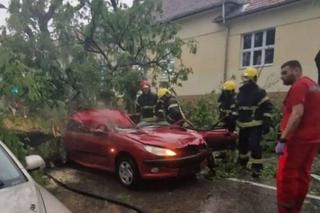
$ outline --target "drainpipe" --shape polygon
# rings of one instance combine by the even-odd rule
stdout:
[[[228,55],[229,39],[230,29],[228,25],[227,23],[226,25],[225,12],[225,0],[224,0],[222,6],[222,17],[223,21],[222,21],[225,27],[225,45],[224,60],[223,77],[223,81],[224,83],[227,79],[227,75]]]

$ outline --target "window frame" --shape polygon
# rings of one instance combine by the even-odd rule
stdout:
[[[274,62],[275,47],[275,43],[276,39],[275,40],[276,32],[276,28],[266,28],[268,29],[259,30],[241,34],[241,46],[240,51],[241,49],[240,56],[240,68],[243,69],[250,66],[255,67],[267,66],[271,66]],[[260,32],[264,33],[263,34],[262,41],[262,46],[256,47],[254,45],[255,39],[254,41],[255,35],[255,34]],[[266,50],[268,50],[269,49],[273,49],[273,62],[271,63],[263,63],[265,62]],[[270,45],[266,45],[267,39],[267,32],[270,30],[274,30],[274,43]],[[262,51],[261,56],[261,63],[256,65],[253,65],[254,59],[254,52],[260,50]],[[244,40],[245,35],[250,35],[251,37],[251,47],[247,49],[244,49],[244,45],[245,39]],[[243,57],[246,52],[250,52],[250,58],[249,65],[243,65]]]

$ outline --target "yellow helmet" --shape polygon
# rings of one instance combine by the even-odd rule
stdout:
[[[244,78],[252,79],[256,77],[257,77],[257,73],[258,73],[256,68],[252,67],[248,67],[244,70],[243,75]]]
[[[231,91],[236,90],[236,83],[234,81],[230,80],[226,81],[223,85],[223,90],[227,91]]]
[[[170,94],[170,91],[166,88],[160,88],[158,91],[158,97],[160,98],[167,94]]]

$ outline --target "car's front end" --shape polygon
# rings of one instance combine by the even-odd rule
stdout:
[[[207,149],[206,144],[202,143],[197,145],[188,145],[184,147],[170,150],[169,152],[176,153],[171,156],[161,156],[157,155],[152,159],[145,159],[143,162],[143,172],[141,175],[145,178],[155,178],[174,177],[178,177],[190,175],[194,174],[200,171],[200,165],[203,160],[207,157],[208,153]]]
[[[133,155],[139,169],[140,175],[142,179],[155,179],[186,176],[194,174],[200,171],[200,165],[208,155],[208,151],[206,143],[201,135],[191,130],[179,129],[168,126],[169,127],[149,128],[144,128],[142,133],[137,134],[134,132],[129,133],[127,136],[130,140],[134,139],[137,151],[132,152]]]

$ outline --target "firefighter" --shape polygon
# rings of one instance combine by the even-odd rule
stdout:
[[[150,82],[146,80],[142,80],[140,83],[140,88],[142,92],[143,93],[139,96],[138,97],[136,101],[136,113],[140,116],[140,120],[144,122],[151,122],[155,120],[155,107],[157,103],[157,95],[151,91],[151,86]]]
[[[183,121],[183,118],[179,105],[175,96],[171,94],[171,92],[166,88],[160,88],[158,92],[158,103],[156,109],[158,118],[162,118],[166,120],[167,122],[171,124],[178,123],[179,121]]]
[[[262,161],[262,149],[260,143],[264,134],[268,133],[270,128],[271,122],[271,114],[273,107],[267,96],[266,91],[257,85],[257,71],[254,67],[249,67],[244,70],[244,72],[242,76],[243,84],[239,89],[239,93],[237,97],[237,111],[238,113],[237,124],[239,128],[239,146],[238,144],[239,154],[238,162],[242,167],[246,168],[247,164],[249,160],[249,152],[251,152],[251,165],[252,177],[259,177],[263,168]]]
[[[219,120],[221,123],[220,127],[221,126],[228,129],[229,131],[233,132],[235,129],[236,124],[235,121],[235,117],[236,113],[235,110],[236,94],[235,92],[236,88],[236,84],[233,80],[228,80],[223,84],[223,88],[221,94],[218,99]]]

